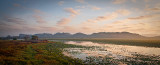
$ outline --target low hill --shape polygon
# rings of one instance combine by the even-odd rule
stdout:
[[[89,35],[82,33],[77,33],[73,34],[67,33],[57,33],[53,35],[51,34],[43,34],[45,33],[41,34],[34,34],[36,35],[40,38],[147,38],[145,37],[135,33],[125,32],[97,32],[99,33],[94,33]]]

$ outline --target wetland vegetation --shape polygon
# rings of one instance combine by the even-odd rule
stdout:
[[[57,39],[51,40],[51,38],[49,42],[39,43],[26,42],[22,41],[14,40],[0,40],[0,65],[47,65],[73,65],[91,65],[89,64],[95,65],[99,64],[103,65],[107,65],[114,64],[112,65],[123,64],[127,64],[140,65],[144,64],[146,65],[150,65],[154,64],[155,65],[159,65],[160,63],[160,53],[157,51],[160,51],[159,44],[160,44],[158,40],[147,40],[147,42],[143,40],[139,40],[131,39],[133,40],[117,39]],[[150,44],[148,45],[144,46],[146,45],[144,44]]]
[[[79,47],[81,48],[82,46],[71,45],[69,44],[65,44],[58,42],[41,43],[32,43],[17,41],[7,41],[1,40],[0,43],[0,65],[42,65],[40,64],[45,65],[74,65],[76,64],[81,65],[82,63],[83,62],[79,59],[76,59],[66,56],[62,53],[62,49],[64,48],[77,47],[77,48]]]

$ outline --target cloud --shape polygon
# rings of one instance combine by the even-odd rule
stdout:
[[[76,6],[76,8],[82,9],[86,8],[86,6]]]
[[[40,32],[44,33],[44,31],[46,31],[50,33],[57,32],[58,32],[58,28],[53,26],[38,26],[36,29]]]
[[[117,24],[122,24],[126,23],[130,21],[129,19],[125,19],[123,20],[114,21],[112,24],[112,25]]]
[[[156,15],[143,15],[143,16],[131,17],[127,19],[134,20],[138,20],[143,19],[152,18]]]
[[[80,13],[78,11],[73,9],[74,8],[65,8],[65,11],[75,15],[78,15]]]
[[[92,10],[100,10],[101,8],[94,6],[93,5]]]
[[[3,18],[1,23],[0,21],[0,23],[4,25],[0,25],[0,29],[2,31],[0,33],[3,33],[3,35],[0,35],[0,36],[7,35],[11,35],[9,34],[14,35],[18,35],[18,34],[23,32],[24,33],[31,31],[32,31],[32,32],[37,30],[33,29],[35,30],[31,29],[31,27],[36,27],[34,26],[27,25],[27,23],[24,19],[15,17],[7,16],[5,18],[4,16],[4,20]],[[28,30],[28,28],[29,28],[29,29]]]
[[[69,17],[63,18],[58,21],[57,24],[58,25],[63,26],[61,25],[66,25],[71,22],[74,17],[80,13],[78,11],[73,9],[74,8],[65,8],[65,11],[71,14]]]
[[[148,8],[145,10],[156,11],[160,11],[160,8],[154,7],[156,8]]]
[[[118,14],[126,16],[132,13],[128,10],[124,9],[120,9],[116,11]]]
[[[66,32],[72,32],[72,33],[77,31],[79,29],[75,29],[77,28],[73,26],[63,26],[63,29],[62,27],[61,31]]]
[[[55,27],[51,27],[39,26],[33,25],[35,26],[29,25],[24,26],[14,25],[11,25],[7,26],[0,26],[0,28],[1,32],[0,33],[1,33],[0,36],[10,35],[17,35],[21,33],[26,34],[30,34],[43,33],[47,31],[48,33],[59,32],[56,30],[59,30]],[[13,33],[10,33],[11,32]],[[2,35],[2,34],[3,34],[4,35]]]
[[[82,28],[82,29],[89,30],[90,30],[92,29],[86,26],[85,26],[83,27]]]
[[[36,21],[38,23],[46,23],[46,22],[43,18],[42,16],[37,15],[33,15],[33,17]]]
[[[82,22],[79,26],[81,27],[82,31],[88,32],[86,33],[92,33],[93,31],[96,32],[105,31],[101,29],[100,29],[102,25],[103,27],[103,24],[100,25],[96,23],[99,23],[97,22],[107,21],[115,19],[118,15],[117,13],[113,12],[112,13],[102,16],[98,16],[92,19],[88,19],[87,21]],[[85,29],[86,30],[84,30],[84,29]]]
[[[156,17],[159,18],[157,16],[159,15],[142,15],[144,16],[140,16],[129,18],[127,18],[122,20],[118,20],[114,22],[107,24],[106,25],[106,26],[102,27],[105,29],[103,30],[109,31],[113,31],[111,30],[118,31],[126,31],[136,33],[142,34],[146,33],[147,32],[148,35],[149,34],[155,34],[159,32],[160,32],[160,30],[158,26],[160,26],[160,25],[159,21],[152,21],[155,19],[151,19],[151,20],[147,18],[152,18]],[[112,26],[111,28],[109,27],[108,29],[107,26]],[[146,31],[150,31],[151,32],[148,32]],[[141,21],[138,21],[139,20]]]
[[[93,19],[88,19],[87,22],[91,22],[96,23],[97,21]]]
[[[23,25],[25,24],[25,21],[24,20],[20,18],[10,17],[5,17],[4,20],[8,22],[16,24]]]
[[[27,8],[19,4],[15,3],[14,2],[13,6],[19,8],[27,10],[32,10],[29,8]]]
[[[134,33],[145,34],[143,33],[148,34],[157,34],[158,33],[159,35],[160,29],[159,30],[160,25],[160,21],[155,19],[149,20],[151,19],[148,20],[148,18],[157,17],[158,19],[157,15],[145,15],[147,16],[143,15],[145,16],[139,16],[131,18],[133,19],[129,19],[127,18],[122,20],[118,20],[114,22],[110,23],[108,23],[104,26],[101,28],[106,31],[111,31],[111,32],[116,31],[120,32],[118,31],[126,31]],[[140,19],[147,19],[147,20],[144,21]],[[142,21],[137,21],[140,20]]]
[[[71,19],[69,18],[62,18],[61,20],[57,22],[57,25],[65,25],[71,22]]]
[[[0,26],[8,26],[8,24],[3,21],[0,21]]]
[[[97,22],[110,20],[115,18],[119,15],[116,13],[112,13],[104,16],[99,16],[93,19],[88,19],[87,22]]]
[[[116,18],[120,15],[121,15],[125,16],[130,14],[131,12],[129,10],[123,9],[118,9],[120,10],[116,10],[116,11],[111,13],[107,15],[101,16],[97,16],[97,17],[93,19],[89,19],[85,22],[90,22],[94,23],[104,21],[112,20]]]
[[[37,9],[35,9],[33,10],[35,14],[32,16],[36,21],[38,23],[45,23],[48,22],[44,20],[44,17],[46,13],[41,11]]]
[[[84,28],[88,29],[89,27],[89,30],[93,32],[94,31],[99,32],[107,30],[108,31],[112,32],[123,31],[123,30],[119,30],[118,27],[119,25],[123,25],[128,23],[130,20],[129,19],[121,20],[116,21],[112,23],[107,23],[109,24],[105,27],[102,26],[106,24],[102,24],[102,22],[105,23],[102,21],[109,21],[116,20],[117,17],[121,17],[122,15],[125,16],[130,14],[131,12],[128,10],[124,9],[120,9],[118,10],[117,10],[106,15],[100,16],[94,17],[96,18],[85,20],[87,21],[82,22],[80,26],[82,26],[82,29],[86,29]],[[128,28],[130,27],[125,27]],[[100,22],[101,24],[99,24]],[[122,28],[124,29],[124,27]],[[87,32],[89,32],[88,30]]]
[[[58,5],[63,5],[64,3],[64,1],[60,1],[59,0]]]
[[[37,14],[42,15],[46,14],[45,13],[37,9],[32,10]]]
[[[85,3],[85,1],[83,0],[74,0],[77,2],[81,3]]]
[[[119,15],[116,13],[111,13],[111,14],[104,16],[99,16],[95,19],[98,21],[104,21],[113,19],[117,17]]]
[[[128,0],[114,0],[113,3],[114,4],[121,4],[126,2]]]

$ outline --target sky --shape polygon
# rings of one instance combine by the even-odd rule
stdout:
[[[51,33],[53,34],[59,32],[66,32],[74,34],[74,33],[81,32],[87,34],[89,34],[99,32],[128,32],[135,33],[146,36],[160,36],[160,0],[0,0],[0,36],[14,35],[25,34],[47,33]]]

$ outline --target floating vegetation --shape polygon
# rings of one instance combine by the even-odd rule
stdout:
[[[81,41],[75,42],[77,41],[67,41],[63,43],[67,44],[71,44],[76,45],[85,46],[87,47],[79,48],[64,48],[65,52],[68,52],[71,57],[78,58],[83,60],[83,63],[88,64],[93,64],[91,65],[98,64],[103,64],[101,65],[106,64],[131,64],[140,65],[145,64],[149,65],[152,64],[156,65],[160,64],[160,53],[156,51],[160,51],[160,48],[149,47],[133,46],[122,45],[108,44],[94,43],[96,42],[83,41],[79,42]]]

